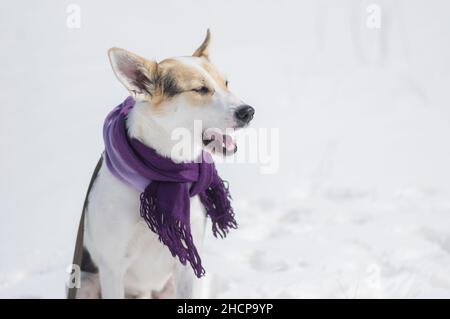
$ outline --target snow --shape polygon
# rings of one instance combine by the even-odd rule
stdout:
[[[66,267],[70,264],[77,224],[89,178],[102,149],[101,126],[106,113],[125,98],[126,93],[111,72],[106,55],[108,47],[119,46],[155,59],[191,53],[202,41],[207,27],[211,28],[213,39],[213,61],[229,76],[231,89],[256,109],[254,128],[278,128],[280,133],[279,172],[264,175],[259,164],[219,164],[219,171],[230,183],[240,228],[223,241],[215,239],[209,234],[202,254],[208,275],[204,280],[206,297],[229,298],[450,298],[450,186],[450,107],[450,61],[450,35],[449,4],[444,1],[334,1],[330,0],[288,1],[155,1],[147,2],[75,1],[81,7],[81,29],[68,29],[66,23],[68,2],[45,0],[38,3],[19,1],[6,3],[0,13],[0,39],[4,48],[0,60],[0,149],[0,298],[63,298]],[[381,29],[369,30],[365,24],[367,4],[380,4],[383,13]]]

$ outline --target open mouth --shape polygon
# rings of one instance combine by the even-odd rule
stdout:
[[[237,146],[235,141],[232,136],[228,134],[224,134],[224,133],[217,129],[207,129],[203,131],[202,141],[205,149],[214,154],[221,154],[225,156],[234,154],[237,150]]]

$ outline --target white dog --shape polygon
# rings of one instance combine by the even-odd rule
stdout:
[[[88,197],[88,205],[86,211],[81,285],[76,298],[164,298],[168,297],[185,298],[194,297],[196,279],[191,268],[181,264],[158,239],[157,235],[151,231],[139,213],[139,191],[115,177],[109,170],[107,166],[103,164],[98,173]],[[123,49],[113,48],[109,50],[109,56],[114,73],[137,102],[127,117],[128,134],[154,149],[161,155],[178,162],[189,162],[198,157],[204,147],[204,136],[192,140],[192,152],[172,154],[176,142],[171,137],[171,133],[178,128],[184,128],[194,133],[194,121],[201,120],[204,129],[213,128],[226,129],[244,127],[252,120],[254,112],[253,108],[245,104],[228,90],[228,82],[209,61],[208,52],[210,41],[210,34],[208,29],[207,37],[192,56],[166,59],[160,62],[150,61]],[[191,227],[195,245],[200,249],[206,222],[204,210],[197,196],[191,199]],[[227,135],[223,144],[224,149],[235,148],[235,142]]]

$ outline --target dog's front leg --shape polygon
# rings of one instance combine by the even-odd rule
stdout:
[[[196,279],[190,266],[184,266],[178,263],[176,267],[174,275],[175,293],[175,299],[192,299],[194,296],[194,280]]]
[[[194,299],[205,298],[204,291],[205,285],[205,278],[197,278],[193,272],[190,266],[184,266],[180,263],[178,263],[174,272],[175,298],[178,299]]]
[[[112,269],[112,267],[108,265],[103,265],[99,264],[99,272],[101,289],[101,293],[102,299],[124,299],[125,295],[124,286],[124,273],[121,268]]]
[[[196,277],[189,263],[185,266],[178,262],[174,274],[175,294],[176,298],[182,299],[201,298],[203,293],[203,280]],[[192,235],[195,241],[195,244],[201,256],[202,244],[204,236],[206,223],[206,214],[205,210],[201,204],[197,195],[191,199],[191,225]]]

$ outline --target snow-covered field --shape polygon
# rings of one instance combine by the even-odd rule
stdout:
[[[106,113],[125,98],[126,93],[112,74],[106,56],[108,47],[119,46],[158,60],[171,56],[190,54],[202,40],[207,26],[213,33],[213,60],[229,77],[232,90],[256,108],[255,128],[280,128],[279,171],[270,175],[262,174],[258,164],[219,164],[219,170],[230,183],[240,228],[223,241],[208,237],[203,257],[208,276],[204,279],[206,297],[300,298],[409,298],[450,297],[450,99],[450,5],[444,0],[378,0],[240,1],[236,0],[192,1],[68,1],[48,0],[36,2],[22,0],[3,4],[0,14],[0,85],[0,298],[64,298],[65,267],[70,263],[77,224],[90,174],[102,149],[101,126]],[[72,2],[81,7],[81,29],[71,29],[66,26],[66,8]],[[382,9],[381,29],[370,29],[366,26],[367,8],[372,2]]]

